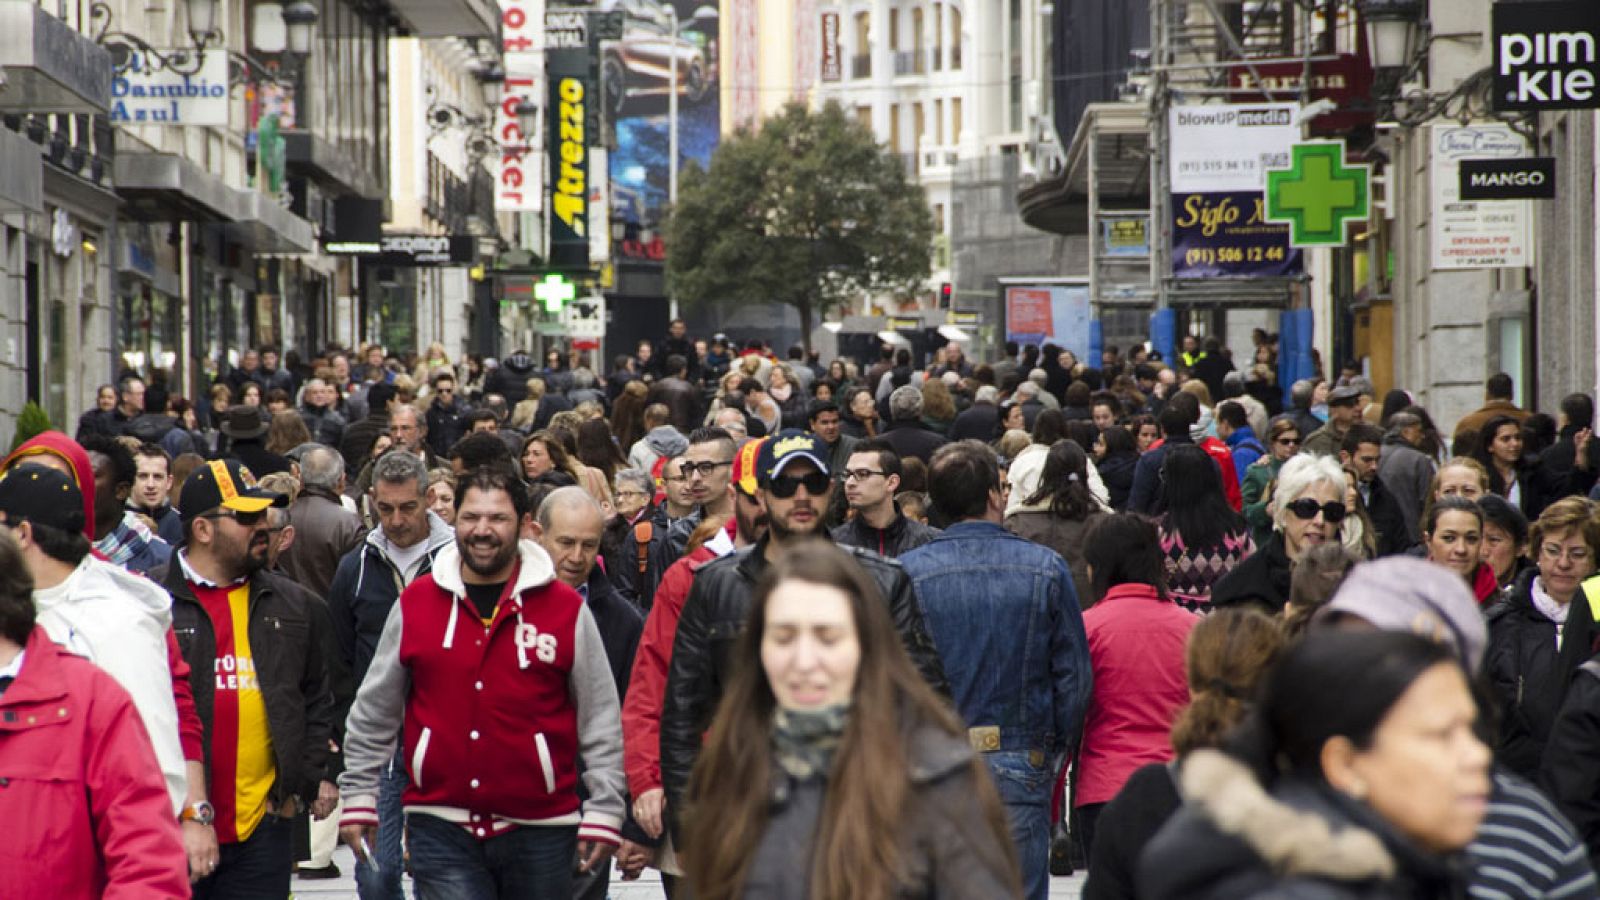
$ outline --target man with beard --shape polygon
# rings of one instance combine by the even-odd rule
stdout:
[[[624,810],[620,710],[605,650],[594,616],[577,591],[558,580],[550,558],[535,542],[518,540],[533,524],[526,487],[511,473],[486,467],[467,474],[457,487],[455,543],[442,549],[431,572],[406,588],[384,626],[382,639],[349,715],[341,789],[347,796],[340,835],[362,857],[381,821],[375,805],[380,772],[400,739],[409,777],[403,796],[412,873],[420,896],[571,898],[576,853],[581,874],[597,869],[618,846]],[[576,786],[581,776],[587,799],[580,799]]]
[[[695,534],[702,541],[666,571],[658,587],[634,659],[629,690],[623,698],[624,761],[635,818],[650,838],[662,842],[654,851],[644,851],[662,871],[664,892],[673,897],[678,873],[669,840],[664,836],[663,817],[665,802],[660,769],[660,721],[669,665],[679,620],[696,571],[707,562],[759,542],[767,532],[767,517],[758,495],[755,467],[765,438],[747,442],[737,454],[730,474],[733,515],[731,522],[715,516],[705,520]]]
[[[280,577],[264,571],[269,551],[267,508],[283,505],[283,497],[258,488],[250,472],[235,460],[214,460],[194,470],[181,487],[179,508],[187,539],[163,581],[173,599],[172,618],[191,676],[194,701],[204,727],[207,794],[211,800],[192,815],[214,824],[221,855],[215,869],[195,883],[195,898],[282,898],[288,894],[293,860],[290,821],[317,799],[329,752],[334,702],[314,625],[314,615],[300,596],[285,589]]]
[[[727,671],[728,646],[743,628],[757,582],[788,545],[827,534],[822,528],[832,486],[823,445],[814,435],[794,429],[782,431],[763,444],[756,465],[759,498],[768,518],[768,535],[756,545],[707,564],[697,572],[676,632],[661,722],[661,772],[669,816],[679,809],[701,741],[732,672]],[[925,627],[909,578],[899,564],[858,548],[847,548],[880,588],[905,648],[925,679],[938,691],[948,696],[948,687],[940,660]]]

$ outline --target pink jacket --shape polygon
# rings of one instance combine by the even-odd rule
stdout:
[[[4,822],[0,858],[7,896],[54,898],[169,898],[190,896],[186,858],[179,829],[159,765],[140,718],[125,690],[96,666],[57,647],[41,628],[35,628],[25,650],[20,674],[0,698],[0,822]]]
[[[1145,764],[1169,761],[1173,755],[1168,734],[1174,719],[1189,700],[1185,667],[1186,640],[1198,617],[1170,601],[1162,600],[1152,586],[1128,583],[1111,588],[1101,600],[1083,613],[1093,675],[1093,696],[1086,716],[1074,799],[1078,806],[1109,802],[1133,773]]]

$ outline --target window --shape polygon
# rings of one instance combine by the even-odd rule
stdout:
[[[855,17],[855,54],[852,59],[851,72],[853,78],[860,79],[871,77],[870,14],[866,12],[858,12]]]
[[[900,20],[901,18],[899,9],[891,9],[889,21],[890,26],[889,39],[890,47],[892,51],[897,51],[901,49],[900,30]]]
[[[956,70],[962,69],[962,13],[959,8],[952,6],[950,10],[951,69]]]
[[[1008,33],[1009,66],[1007,96],[1009,131],[1021,131],[1023,127],[1022,120],[1022,19],[1021,0],[1009,0],[1009,10]]]
[[[889,118],[890,128],[889,143],[891,152],[898,154],[902,152],[901,143],[900,114],[900,105],[891,103],[889,107]]]
[[[962,109],[962,100],[959,96],[951,99],[951,144],[960,144],[963,128]]]
[[[943,4],[935,1],[932,5],[932,45],[928,55],[930,67],[934,71],[941,71],[943,67],[942,51],[943,47]]]
[[[925,71],[924,15],[923,10],[919,7],[912,10],[913,51],[915,55],[913,66],[914,72],[921,73]]]
[[[925,132],[925,104],[917,103],[912,106],[913,114],[913,152],[920,152]]]
[[[937,98],[934,102],[933,126],[934,142],[937,145],[943,145],[944,141],[944,101]]]
[[[872,108],[868,105],[856,106],[855,112],[858,123],[870,130],[872,127]]]

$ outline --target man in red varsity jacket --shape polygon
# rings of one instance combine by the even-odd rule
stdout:
[[[532,519],[523,483],[507,472],[482,467],[464,476],[457,490],[456,542],[440,551],[430,575],[419,577],[399,596],[348,718],[341,789],[347,796],[340,836],[361,855],[377,836],[376,792],[380,773],[399,736],[410,782],[403,793],[412,872],[420,895],[468,898],[529,897],[571,900],[574,853],[585,872],[606,861],[619,843],[625,792],[618,697],[596,622],[578,593],[557,579],[550,558],[535,541],[518,539]],[[579,758],[587,800],[578,799]]]

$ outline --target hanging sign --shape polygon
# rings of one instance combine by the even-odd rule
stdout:
[[[1501,111],[1528,111],[1600,108],[1600,5],[1587,0],[1558,2],[1500,2],[1492,5],[1493,55],[1493,87],[1491,93],[1494,109]]]
[[[1530,157],[1526,158],[1485,160],[1464,159],[1459,162],[1459,189],[1462,200],[1550,199],[1555,197],[1556,185],[1556,160],[1552,157]]]
[[[1346,165],[1344,142],[1329,140],[1295,144],[1288,167],[1267,170],[1266,220],[1290,225],[1291,246],[1344,246],[1347,242],[1347,223],[1365,221],[1370,214],[1371,167],[1365,164]]]
[[[550,222],[550,264],[556,268],[587,269],[590,261],[589,216],[589,109],[594,100],[589,73],[589,55],[587,50],[560,50],[547,54],[549,85],[547,135],[551,183]]]
[[[144,52],[130,53],[130,66],[112,78],[110,120],[116,124],[175,126],[204,126],[225,127],[229,125],[229,61],[226,53],[214,50],[205,54],[199,71],[191,75],[178,74],[167,68],[154,68]]]
[[[1468,160],[1507,160],[1525,157],[1529,151],[1526,140],[1505,124],[1461,125],[1441,122],[1431,127],[1431,213],[1429,221],[1432,250],[1432,268],[1442,270],[1521,267],[1533,265],[1530,204],[1525,200],[1473,200],[1461,197],[1461,162]]]

